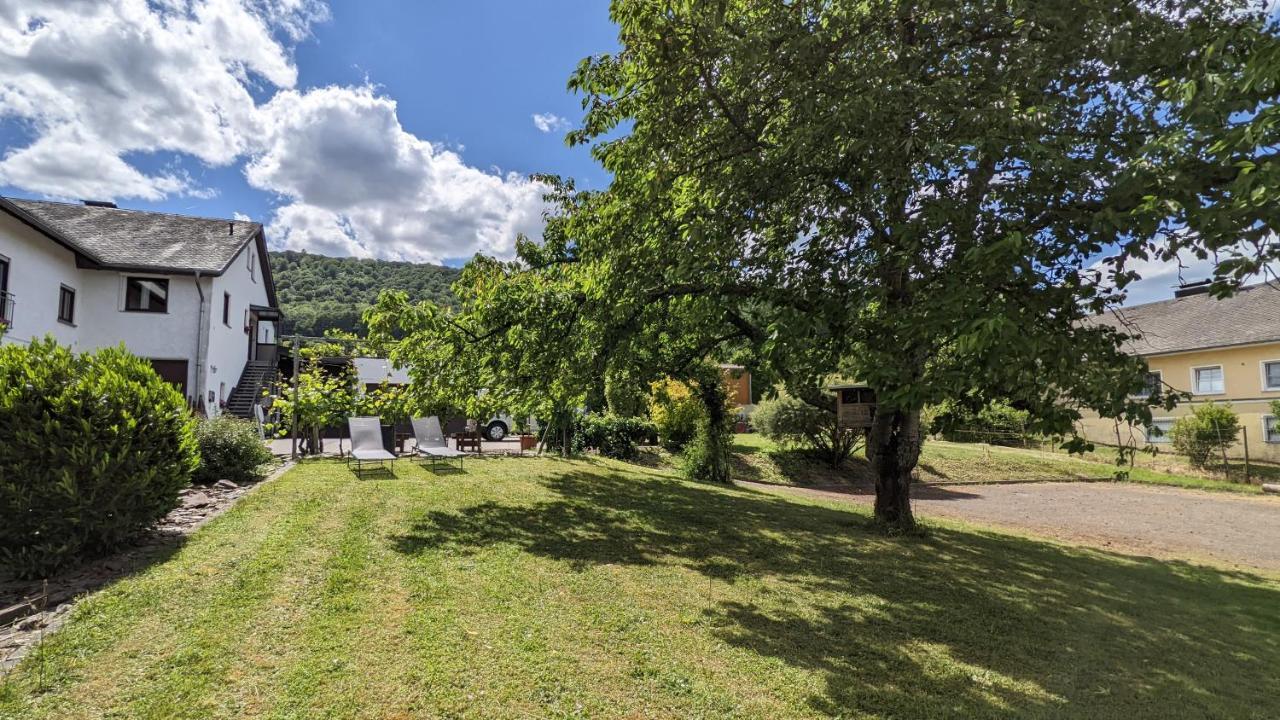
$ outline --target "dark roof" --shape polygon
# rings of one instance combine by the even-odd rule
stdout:
[[[111,268],[219,275],[227,268],[244,246],[262,234],[262,225],[253,222],[206,218],[78,204],[0,197],[0,207],[75,252],[94,265]]]
[[[1264,283],[1242,288],[1230,297],[1219,300],[1208,294],[1199,294],[1124,308],[1096,316],[1095,321],[1110,325],[1127,334],[1141,336],[1126,343],[1126,350],[1137,355],[1152,355],[1228,346],[1280,341],[1280,289]]]

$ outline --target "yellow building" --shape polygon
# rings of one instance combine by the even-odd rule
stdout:
[[[1229,454],[1242,457],[1246,437],[1250,458],[1280,462],[1280,432],[1276,431],[1270,401],[1280,399],[1280,290],[1265,284],[1251,286],[1221,301],[1208,295],[1204,283],[1180,288],[1174,299],[1119,309],[1097,319],[1130,334],[1139,333],[1128,349],[1146,359],[1150,372],[1147,386],[1190,392],[1193,399],[1181,402],[1172,412],[1153,408],[1153,428],[1117,426],[1114,420],[1092,417],[1082,420],[1083,435],[1095,443],[1112,445],[1133,440],[1140,446],[1168,447],[1167,432],[1177,418],[1189,414],[1194,406],[1211,401],[1231,405],[1244,429]]]

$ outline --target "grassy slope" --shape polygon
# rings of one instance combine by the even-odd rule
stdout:
[[[863,509],[680,482],[657,473],[609,462],[512,459],[470,462],[467,475],[434,476],[401,463],[394,478],[357,481],[338,464],[309,464],[260,489],[201,531],[172,558],[89,599],[0,692],[0,718],[470,717],[753,718],[825,717],[1273,717],[1279,712],[1280,584],[1241,573],[1111,555],[939,523],[928,538],[887,538],[868,530]],[[34,688],[43,664],[47,688]]]
[[[1105,457],[1096,453],[1085,458],[1065,454],[986,445],[930,441],[924,444],[917,476],[925,482],[962,482],[967,483],[1072,480],[1111,480],[1117,467],[1107,462]],[[870,469],[860,457],[850,461],[845,469],[835,471],[798,453],[780,452],[775,444],[758,434],[736,435],[739,477],[743,479],[798,485],[837,483],[871,479]],[[1259,493],[1261,486],[1210,479],[1187,474],[1136,467],[1130,471],[1129,481],[1134,482],[1243,493]]]

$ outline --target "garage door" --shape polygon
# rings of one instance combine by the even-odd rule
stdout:
[[[148,359],[159,376],[174,385],[185,395],[185,390],[188,373],[188,360],[181,360]]]

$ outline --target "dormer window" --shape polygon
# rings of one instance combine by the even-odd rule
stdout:
[[[125,311],[134,312],[167,313],[167,300],[169,292],[169,279],[163,279],[140,277],[128,277],[126,280]]]

